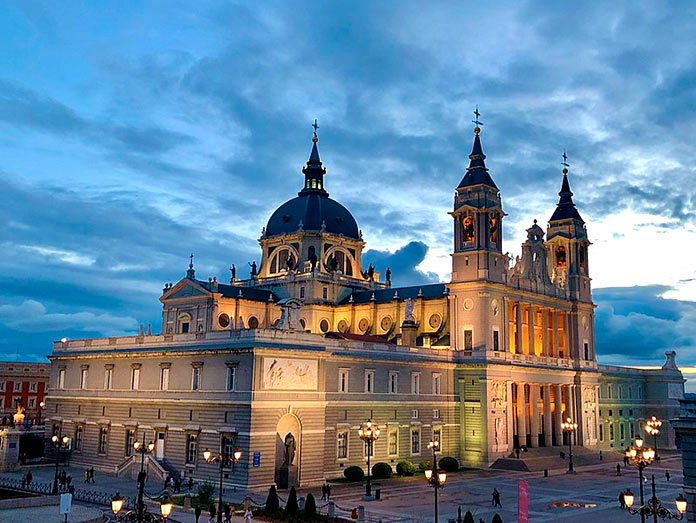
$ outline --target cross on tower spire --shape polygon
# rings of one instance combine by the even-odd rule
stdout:
[[[478,109],[478,105],[477,104],[475,110],[473,114],[475,115],[475,120],[472,120],[472,123],[475,123],[476,126],[474,130],[475,134],[479,134],[480,132],[480,126],[484,125],[483,124],[479,119],[480,115],[480,113]]]
[[[317,119],[315,119],[313,124],[312,125],[313,131],[313,136],[312,141],[315,143],[317,143],[318,139],[317,130],[319,127],[317,123]]]
[[[187,272],[187,278],[190,279],[195,279],[195,272],[193,262],[194,255],[191,252],[189,266]]]
[[[567,174],[568,173],[568,169],[567,168],[571,165],[567,163],[567,161],[568,157],[565,150],[564,151],[562,156],[563,160],[562,165],[563,167],[563,171],[562,169],[563,174]]]

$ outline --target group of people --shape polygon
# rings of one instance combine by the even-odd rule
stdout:
[[[85,469],[84,476],[84,482],[87,483],[94,483],[94,469],[95,468],[91,467],[87,469]]]
[[[62,491],[69,491],[73,488],[72,483],[73,479],[71,475],[67,473],[65,469],[61,469],[58,474],[57,477],[59,489]]]
[[[321,500],[323,500],[327,501],[330,499],[331,491],[331,487],[328,483],[324,483],[322,486],[322,493]]]
[[[211,502],[209,509],[209,523],[212,523],[216,521],[218,507],[216,502]],[[231,523],[232,519],[232,508],[230,504],[226,503],[223,508],[224,523]],[[199,505],[194,509],[195,522],[199,523],[202,512],[200,505]],[[246,523],[250,522],[252,518],[250,508],[248,508],[245,513],[244,518]]]
[[[30,470],[25,474],[23,475],[22,480],[22,488],[29,488],[33,480],[33,476],[31,470]]]

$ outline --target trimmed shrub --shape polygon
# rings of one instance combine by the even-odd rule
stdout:
[[[312,521],[316,515],[316,502],[314,496],[310,493],[308,493],[305,501],[304,510],[305,517]]]
[[[362,481],[364,476],[364,472],[361,467],[355,466],[349,466],[344,471],[344,476],[350,481]]]
[[[397,465],[396,469],[398,474],[404,476],[412,476],[416,473],[416,468],[414,464],[407,460],[403,460],[405,461],[400,461]]]
[[[420,462],[419,467],[420,471],[423,472],[426,470],[434,468],[433,467],[433,462],[430,460],[425,460]]]
[[[275,485],[272,485],[269,490],[265,505],[265,510],[270,513],[275,512],[279,510],[279,500],[277,492]]]
[[[492,523],[503,523],[503,521],[500,515],[496,513],[493,518],[492,521]]]
[[[288,515],[296,515],[299,511],[296,490],[293,485],[290,490],[287,502],[285,508],[285,513]]]
[[[463,519],[463,522],[466,523],[475,523],[474,517],[473,516],[471,512],[467,510],[467,511]]]
[[[210,502],[215,491],[215,486],[211,483],[206,482],[198,485],[198,492],[199,504],[205,506]]]
[[[438,464],[440,469],[446,472],[456,472],[459,468],[459,464],[457,459],[452,457],[443,457]]]
[[[372,468],[371,473],[372,471],[372,476],[376,479],[387,479],[391,477],[393,473],[392,467],[388,463],[380,462],[375,464]]]

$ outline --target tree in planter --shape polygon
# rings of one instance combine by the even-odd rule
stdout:
[[[474,517],[473,516],[471,512],[467,510],[463,520],[464,523],[475,523]]]
[[[265,510],[270,513],[273,513],[279,510],[279,500],[277,492],[275,485],[272,485],[269,490],[269,491],[265,505]]]
[[[287,502],[285,508],[285,513],[288,515],[295,515],[300,511],[298,506],[296,490],[293,485],[290,490]]]
[[[503,523],[503,521],[500,515],[496,513],[493,518],[492,521],[492,523]]]
[[[314,496],[310,493],[308,493],[305,501],[304,512],[305,517],[310,521],[313,521],[316,516],[316,502]]]

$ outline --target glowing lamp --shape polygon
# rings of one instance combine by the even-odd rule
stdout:
[[[636,447],[638,447],[638,448],[642,447],[644,442],[642,438],[636,438],[635,443]]]
[[[680,493],[675,500],[675,502],[677,510],[680,514],[684,514],[686,512],[687,508],[687,501],[685,497]]]
[[[203,453],[204,458],[206,462],[210,462],[212,456],[212,452],[208,449],[206,448]]]
[[[446,473],[444,472],[440,472],[438,475],[439,484],[442,485],[444,485],[446,481]]]
[[[124,503],[124,499],[119,495],[121,494],[117,492],[115,496],[112,497],[111,502],[111,507],[114,514],[114,515],[118,515],[122,508]]]
[[[70,439],[68,436],[64,436],[62,439],[62,443],[63,445],[67,445]]]
[[[168,518],[171,513],[173,506],[172,502],[166,493],[162,500],[160,506],[160,510],[162,515],[165,519]]]
[[[148,451],[151,452],[154,450],[155,446],[154,442],[151,441],[148,445]]]
[[[433,472],[431,469],[426,469],[424,473],[425,473],[425,476],[428,481],[431,480]]]
[[[237,462],[241,459],[242,455],[242,451],[237,449],[233,453],[233,457],[235,461],[236,462]]]
[[[634,501],[634,496],[632,492],[631,492],[629,488],[624,494],[624,499],[626,506],[630,508],[633,505]]]
[[[56,444],[58,442],[59,438],[57,435],[53,435],[51,439],[54,444]]]
[[[141,447],[141,443],[139,441],[135,441],[133,444],[133,448],[137,451],[139,451],[140,447]]]

